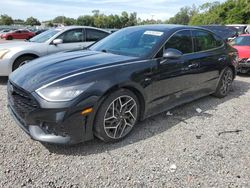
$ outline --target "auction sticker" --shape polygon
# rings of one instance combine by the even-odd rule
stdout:
[[[163,32],[157,31],[145,31],[144,34],[147,35],[160,36],[164,35],[163,34]]]

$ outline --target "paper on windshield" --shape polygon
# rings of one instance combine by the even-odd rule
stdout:
[[[164,35],[163,34],[163,32],[157,31],[145,31],[144,34],[147,35],[160,36]]]

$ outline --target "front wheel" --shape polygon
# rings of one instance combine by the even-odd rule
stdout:
[[[106,142],[113,142],[118,141],[122,139],[128,135],[132,130],[139,118],[139,102],[135,94],[130,91],[131,90],[122,89],[117,91],[116,91],[107,97],[99,109],[95,120],[94,131],[95,135],[100,139]]]
[[[233,80],[233,72],[231,68],[227,67],[228,68],[225,68],[223,72],[218,85],[215,94],[214,92],[214,96],[219,97],[217,98],[222,98],[226,96],[227,96],[231,88]]]
[[[33,56],[27,55],[23,55],[25,56],[22,56],[16,59],[13,65],[13,71],[14,71],[18,68],[22,66],[32,60],[36,58]]]

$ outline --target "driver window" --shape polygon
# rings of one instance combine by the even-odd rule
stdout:
[[[83,42],[84,40],[83,30],[81,29],[72,29],[74,30],[70,30],[65,32],[58,37],[56,38],[58,39],[62,39],[63,41],[63,43],[72,43]]]
[[[192,53],[193,51],[192,37],[191,32],[190,30],[184,30],[175,34],[169,39],[165,45],[165,49],[171,48],[176,49],[182,52],[183,54]]]

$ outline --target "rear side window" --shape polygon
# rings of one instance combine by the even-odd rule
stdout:
[[[192,37],[191,32],[190,30],[183,30],[185,31],[181,31],[173,35],[167,42],[165,46],[165,49],[172,48],[176,49],[182,52],[183,54],[192,53],[193,51]]]
[[[220,47],[222,46],[224,42],[218,37],[214,35],[211,33],[205,31],[197,30],[192,31],[192,32],[194,43],[195,52],[205,51],[208,50]]]
[[[93,29],[86,29],[86,40],[87,42],[98,41],[104,38],[108,35],[108,33],[101,31]]]

